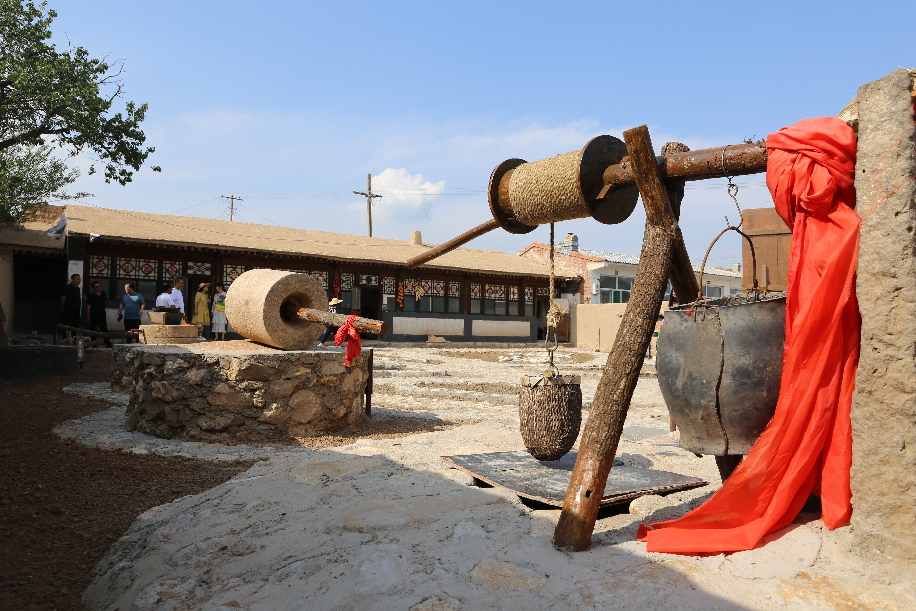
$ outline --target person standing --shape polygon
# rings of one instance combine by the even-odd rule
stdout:
[[[70,276],[70,281],[63,289],[60,296],[60,302],[61,306],[59,319],[62,324],[72,327],[79,328],[82,320],[83,300],[82,292],[80,289],[81,278],[79,274],[74,274]]]
[[[184,322],[188,322],[187,316],[185,310],[185,304],[182,292],[185,282],[183,278],[176,278],[171,292],[172,304],[174,307],[178,307],[182,314]]]
[[[202,282],[199,285],[194,302],[192,323],[198,326],[198,341],[206,341],[205,332],[205,327],[209,327],[210,323],[210,300],[209,291],[210,283]]]
[[[172,307],[173,305],[171,295],[173,291],[172,282],[165,282],[163,286],[163,291],[157,298],[155,304],[156,307]]]
[[[136,292],[133,282],[125,284],[125,294],[122,299],[119,309],[118,320],[124,319],[124,330],[128,332],[134,330],[139,329],[141,316],[145,306],[145,302],[143,296]],[[129,338],[127,343],[132,343],[133,338]]]
[[[226,294],[223,285],[217,284],[214,292],[211,325],[212,339],[218,339],[225,340],[225,336],[227,323],[227,319],[225,311],[225,302]]]
[[[329,339],[333,340],[339,328],[338,326],[326,326],[326,329],[324,333],[321,337],[318,345],[323,346],[325,342]],[[342,302],[342,300],[338,298],[333,298],[329,301],[328,312],[331,313],[337,313],[336,306]]]
[[[88,324],[88,328],[93,331],[108,332],[106,314],[105,302],[107,297],[105,292],[101,290],[101,283],[95,280],[91,285],[92,291],[87,297],[87,307],[86,320]],[[103,337],[106,348],[112,348],[112,343],[108,337]]]

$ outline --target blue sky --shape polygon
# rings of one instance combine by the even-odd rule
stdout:
[[[55,42],[84,46],[94,55],[124,60],[125,99],[150,104],[144,128],[162,174],[143,169],[127,187],[106,184],[97,177],[84,176],[73,188],[96,194],[87,203],[105,207],[218,218],[227,208],[218,195],[241,195],[240,220],[365,235],[365,200],[350,191],[365,189],[367,172],[384,196],[373,209],[374,236],[403,239],[420,227],[426,242],[440,243],[490,218],[485,191],[491,170],[511,156],[534,160],[581,148],[590,137],[648,124],[656,149],[673,139],[697,149],[757,139],[805,117],[835,115],[854,97],[857,87],[898,67],[915,65],[911,12],[905,2],[629,2],[387,2],[132,2],[53,0]],[[736,213],[721,180],[688,184],[681,221],[690,254],[697,264],[710,241]],[[557,224],[557,235],[576,232],[583,247],[638,255],[645,218],[637,212],[621,225],[607,227],[587,218]],[[496,230],[468,245],[514,252],[533,240],[548,241],[547,226],[520,237]],[[737,178],[743,208],[771,205],[762,175]],[[711,265],[728,266],[741,259],[739,241],[728,237],[711,255]]]

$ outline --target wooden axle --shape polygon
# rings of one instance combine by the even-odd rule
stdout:
[[[510,197],[513,175],[520,167],[532,165],[520,159],[507,160],[498,165],[491,176],[489,195],[491,212],[502,228],[516,234],[531,232],[538,224],[591,216],[604,224],[617,224],[628,218],[636,202],[636,173],[630,156],[596,155],[590,153],[600,138],[612,139],[608,135],[591,140],[583,150],[577,178],[580,196],[586,203],[585,207],[566,204],[558,209],[552,208],[533,218],[529,209],[524,216],[517,209],[528,208]],[[760,173],[766,170],[767,154],[765,142],[739,144],[694,151],[679,151],[652,157],[663,182],[695,180]],[[546,160],[531,163],[544,164]]]
[[[348,315],[342,314],[338,314],[325,311],[305,308],[300,308],[295,312],[299,317],[308,321],[313,322],[321,323],[327,326],[341,326],[347,322]],[[387,334],[387,323],[377,320],[359,317],[353,321],[352,326],[359,332],[371,334],[382,335]]]

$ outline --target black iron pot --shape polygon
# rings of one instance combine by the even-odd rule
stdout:
[[[657,370],[660,388],[672,418],[680,431],[680,447],[695,453],[737,458],[732,463],[717,458],[721,472],[724,464],[731,465],[722,474],[726,476],[753,444],[773,415],[779,394],[785,331],[785,292],[742,294],[677,306],[667,310],[658,343]]]

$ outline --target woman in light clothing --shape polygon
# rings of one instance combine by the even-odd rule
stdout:
[[[225,303],[226,293],[222,285],[218,284],[215,287],[215,293],[213,303],[211,325],[212,339],[216,339],[225,340],[227,320],[225,312]]]
[[[193,318],[192,323],[197,325],[198,329],[198,341],[206,341],[204,334],[205,327],[210,325],[210,300],[209,291],[210,283],[201,282],[195,296]]]

